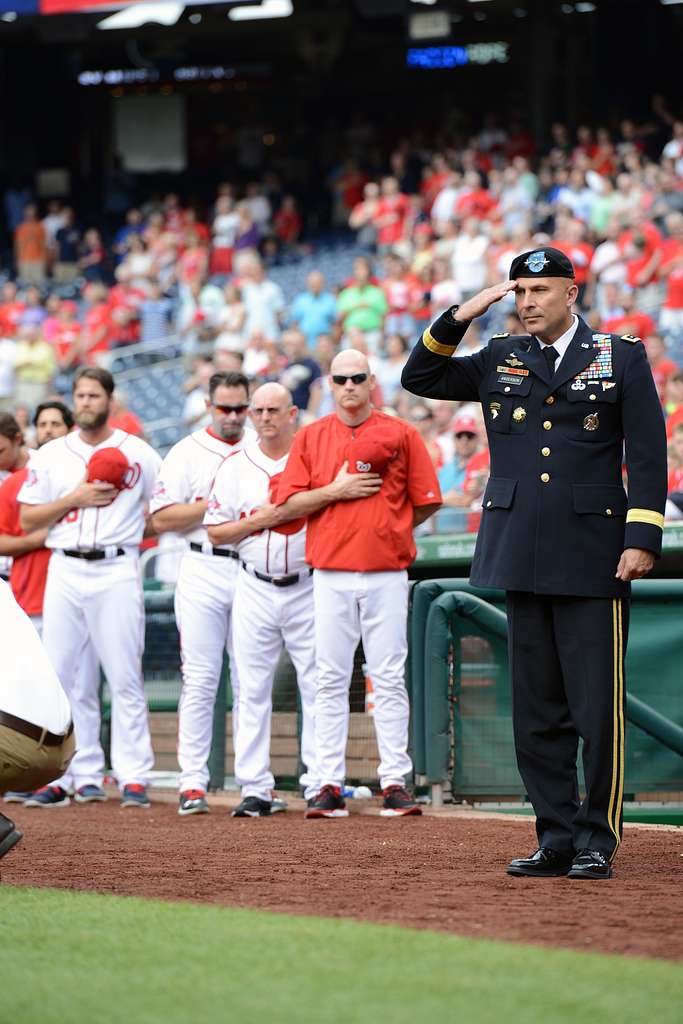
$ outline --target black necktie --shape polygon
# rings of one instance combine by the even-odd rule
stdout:
[[[547,346],[543,344],[542,349],[542,353],[548,365],[549,373],[551,377],[554,376],[555,364],[559,356],[559,354],[555,348],[551,345]]]

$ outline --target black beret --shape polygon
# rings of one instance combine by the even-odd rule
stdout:
[[[523,253],[514,259],[510,268],[509,278],[513,280],[522,277],[557,277],[574,278],[575,274],[572,263],[564,253],[554,247],[543,247]]]

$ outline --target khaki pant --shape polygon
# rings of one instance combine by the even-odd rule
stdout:
[[[17,269],[20,281],[26,285],[32,284],[35,285],[42,285],[46,279],[46,269],[44,261],[18,261]]]
[[[58,746],[46,746],[33,739],[0,724],[0,793],[12,790],[33,791],[61,776],[69,765],[75,750],[75,740],[73,732]]]

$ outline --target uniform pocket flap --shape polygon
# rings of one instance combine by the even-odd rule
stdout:
[[[531,390],[532,384],[532,375],[526,376],[507,375],[503,373],[499,373],[491,376],[488,385],[489,392],[509,394],[520,396],[527,396]]]
[[[496,508],[509,508],[512,504],[517,484],[517,480],[502,478],[490,478],[487,485],[482,502],[483,509]]]
[[[621,486],[611,485],[574,484],[572,488],[573,492],[573,503],[575,512],[579,514],[599,514],[607,517],[614,516],[625,516],[628,505],[626,493]]]

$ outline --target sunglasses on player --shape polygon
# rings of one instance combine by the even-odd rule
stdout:
[[[355,385],[359,385],[365,382],[368,378],[368,374],[363,372],[350,375],[344,375],[336,374],[332,375],[332,380],[335,385],[344,386],[349,380]]]
[[[214,403],[214,408],[225,414],[234,413],[238,415],[245,413],[249,408],[248,404],[228,405],[223,405]]]

